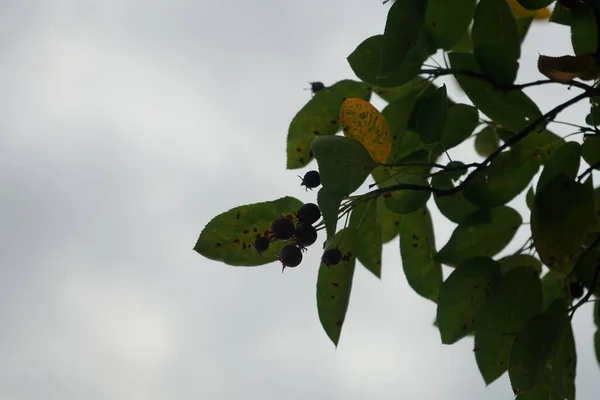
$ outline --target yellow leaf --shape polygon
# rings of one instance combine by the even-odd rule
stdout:
[[[387,159],[391,151],[391,137],[389,125],[383,116],[373,105],[366,101],[359,98],[349,98],[344,101],[340,110],[340,116],[339,120],[345,136],[358,141],[362,144],[376,163],[384,163]]]
[[[597,79],[600,75],[600,66],[596,59],[595,54],[590,53],[578,56],[572,56],[568,55],[559,57],[553,57],[540,55],[538,59],[538,70],[544,75],[553,81],[562,82],[569,82],[577,78],[584,80],[592,80]]]
[[[515,18],[520,18],[529,17],[533,16],[535,20],[543,20],[548,19],[551,15],[551,10],[547,7],[536,10],[529,10],[520,5],[517,0],[506,0]]]

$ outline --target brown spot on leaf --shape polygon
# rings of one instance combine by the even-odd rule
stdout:
[[[303,162],[305,162],[303,157],[299,159],[299,162],[303,164],[305,163]]]
[[[390,192],[385,192],[383,196],[383,197],[387,199],[388,198],[392,197],[392,193]]]
[[[302,152],[302,148],[299,147],[297,148],[296,149],[297,152]]]
[[[332,282],[332,286],[337,287],[339,287],[339,283],[337,282]]]
[[[339,320],[338,321],[337,320],[335,324],[337,327],[341,327],[343,324],[343,320]]]
[[[330,120],[330,123],[333,125],[335,125],[339,122],[336,120]]]
[[[314,135],[320,135],[320,133],[316,130],[312,133],[314,133]]]
[[[236,219],[239,219],[241,215],[239,212],[236,214]]]
[[[248,234],[250,231],[246,229],[246,230],[243,231],[244,234]]]
[[[221,243],[217,242],[216,245],[217,247],[221,247],[223,245]]]
[[[331,299],[335,299],[335,295],[331,295],[330,297]]]
[[[233,243],[238,243],[241,241],[237,238],[236,237],[233,241]]]
[[[247,247],[246,243],[243,243],[243,248],[245,251]]]
[[[253,228],[253,232],[257,233],[256,232],[259,230],[257,228]]]
[[[432,21],[431,26],[435,28],[437,25],[436,21]]]

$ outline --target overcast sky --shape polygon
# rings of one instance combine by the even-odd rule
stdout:
[[[295,399],[512,399],[507,376],[486,388],[477,370],[470,338],[452,346],[442,346],[433,323],[436,305],[414,294],[404,279],[396,241],[385,247],[382,282],[359,266],[340,344],[337,351],[322,330],[316,313],[315,286],[319,255],[318,246],[309,251],[300,267],[282,274],[278,263],[256,268],[235,268],[203,258],[191,250],[203,226],[214,216],[235,206],[292,195],[304,201],[316,201],[316,192],[306,194],[299,185],[298,171],[285,171],[285,140],[290,120],[310,97],[307,81],[320,80],[328,84],[354,76],[344,58],[366,37],[382,32],[388,7],[377,0],[280,1],[92,0],[0,1],[0,398],[6,400]],[[578,352],[577,399],[594,399],[600,371],[592,353],[591,306],[582,308],[574,318]],[[521,81],[541,78],[535,70],[536,54],[559,55],[571,53],[568,30],[555,26],[536,25],[530,34],[522,60]],[[576,92],[546,87],[529,91],[545,111]],[[454,226],[441,220],[436,225],[438,247],[443,246]],[[584,105],[559,118],[579,122],[586,111]],[[454,157],[473,157],[470,142]],[[449,81],[454,98],[465,101]]]

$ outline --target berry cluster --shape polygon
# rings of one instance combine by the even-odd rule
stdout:
[[[277,256],[283,267],[282,271],[287,267],[291,268],[296,267],[301,263],[303,256],[302,251],[317,241],[317,231],[313,225],[321,218],[321,212],[318,206],[313,203],[306,203],[297,210],[295,214],[295,219],[291,216],[284,216],[276,218],[272,223],[268,236],[258,236],[255,241],[254,247],[259,255],[268,250],[270,243],[274,241],[290,241],[291,243],[283,247],[281,251]],[[341,251],[337,248],[329,248],[323,253],[322,261],[325,265],[330,266],[339,264],[342,259]],[[320,176],[319,172],[313,170],[306,173],[302,179],[301,186],[305,186],[307,190],[317,188],[320,184]]]

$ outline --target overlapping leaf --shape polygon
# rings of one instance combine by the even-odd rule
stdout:
[[[316,93],[311,99],[296,115],[290,124],[287,139],[287,169],[303,168],[312,160],[311,143],[317,137],[328,135],[333,135],[340,130],[339,117],[339,110],[345,98],[354,97],[369,100],[371,92],[365,83],[348,80],[343,80]]]
[[[521,46],[519,34],[515,18],[505,0],[480,0],[476,7],[473,20],[472,35],[475,58],[482,71],[495,82],[506,84],[511,84],[515,79],[518,71]]]
[[[468,31],[469,26],[472,20],[476,0],[429,0],[425,17],[425,30],[431,40],[437,47],[446,50],[452,49]],[[452,9],[452,13],[447,11]]]
[[[536,271],[539,276],[542,271],[542,265],[540,261],[532,255],[526,254],[514,254],[501,258],[499,261],[502,274],[505,274],[509,271],[515,268],[520,267],[527,267],[531,268]]]
[[[500,268],[497,262],[487,257],[476,257],[464,261],[454,270],[442,285],[439,294],[437,312],[437,320],[443,344],[452,344],[464,337],[475,325],[477,317],[492,295],[496,284],[501,279]]]
[[[271,224],[276,218],[283,216],[293,216],[297,210],[304,203],[292,197],[284,197],[277,200],[245,205],[236,207],[213,218],[202,231],[194,247],[195,251],[207,258],[235,266],[258,266],[277,260],[277,255],[283,247],[290,243],[284,242],[271,242],[269,250],[261,255],[254,249],[253,244],[258,236],[268,236]]]
[[[498,253],[511,241],[522,222],[520,214],[512,208],[504,206],[494,208],[477,210],[464,219],[454,231],[445,246],[438,252],[436,259],[446,265],[455,266],[468,259],[479,256],[491,257]]]
[[[377,207],[377,198],[372,200],[360,202],[353,208],[350,218],[349,226],[356,228],[356,257],[360,263],[377,277],[381,278],[382,235],[381,225]]]
[[[447,218],[453,222],[460,224],[464,219],[479,208],[468,201],[464,196],[463,191],[460,191],[454,194],[446,196],[440,196],[434,195],[434,199],[437,206],[441,213]],[[454,185],[450,177],[446,174],[440,174],[433,177],[431,184],[433,188],[442,190],[451,189],[455,186]]]

